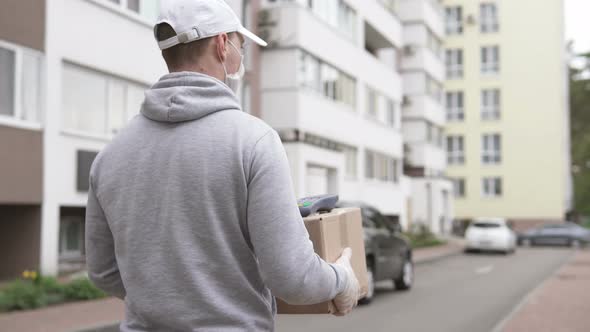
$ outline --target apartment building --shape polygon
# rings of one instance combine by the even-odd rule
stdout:
[[[483,1],[445,0],[445,43],[447,136],[446,141],[448,164],[448,175],[454,180],[456,217],[466,219],[489,216],[505,217],[517,222],[517,227],[527,227],[537,223],[561,221],[571,206],[572,197],[569,154],[569,123],[566,81],[566,60],[564,36],[563,1],[510,1],[488,0]]]
[[[261,54],[261,117],[280,133],[290,161],[295,190],[298,197],[327,193],[339,193],[341,200],[362,201],[374,206],[403,225],[407,225],[407,204],[409,196],[409,182],[403,175],[403,148],[401,124],[402,78],[399,65],[403,40],[403,27],[391,1],[339,0],[264,0],[260,2],[259,32],[270,44]]]
[[[446,163],[446,155],[444,147],[444,127],[446,122],[444,106],[444,93],[443,89],[445,74],[442,45],[444,36],[443,8],[438,0],[398,0],[397,5],[398,13],[402,21],[404,42],[401,65],[404,95],[402,109],[403,134],[405,145],[404,173],[411,178],[411,221],[413,225],[424,225],[437,234],[448,234],[451,229],[453,217],[453,206],[452,202],[453,190],[451,181],[445,177]]]
[[[4,0],[0,18],[0,250],[4,253],[0,267],[0,280],[18,276],[25,269],[39,269],[42,273],[51,275],[84,267],[84,218],[88,187],[88,173],[95,156],[140,109],[145,89],[168,71],[153,38],[153,24],[157,16],[159,2],[154,0]],[[256,75],[249,69],[242,95],[245,110],[256,109],[258,100],[253,92],[257,87]],[[228,1],[237,13],[256,11],[248,1]],[[256,66],[255,58],[250,58],[248,66]]]

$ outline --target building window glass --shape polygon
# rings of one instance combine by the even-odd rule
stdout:
[[[15,90],[15,52],[11,50],[5,49],[0,47],[0,71],[3,75],[0,75],[0,115],[14,116],[15,110],[14,104]]]
[[[155,22],[158,16],[159,8],[159,4],[160,0],[104,0],[104,1],[112,4],[121,10],[127,13],[134,15],[138,15],[150,22]]]
[[[42,57],[38,52],[7,43],[1,42],[0,48],[0,116],[8,117],[14,119],[37,123],[41,122],[41,89]]]
[[[350,7],[345,1],[341,0],[282,0],[282,2],[294,2],[310,9],[313,14],[339,31],[352,40],[356,40],[357,30],[356,32],[357,22],[357,16],[355,10]],[[271,2],[276,2],[276,0],[271,0]]]
[[[396,117],[396,103],[392,99],[370,87],[366,85],[366,113],[369,118],[376,121],[384,124],[391,127],[395,127]]]
[[[456,91],[454,92],[446,92],[446,97],[447,121],[451,122],[456,121],[464,121],[464,93],[461,91]]]
[[[462,11],[462,7],[458,6],[454,6],[452,7],[446,7],[445,10],[446,34],[450,35],[463,34],[463,24]]]
[[[501,197],[503,192],[502,183],[502,179],[498,177],[486,177],[482,179],[482,196],[485,197],[491,198],[496,197]]]
[[[377,110],[378,96],[377,92],[372,89],[368,87],[367,88],[367,114],[371,117],[376,118],[377,116]]]
[[[434,53],[437,58],[441,58],[442,50],[442,43],[440,39],[434,35],[434,33],[429,29],[428,28],[427,41],[427,47]]]
[[[481,70],[482,74],[498,74],[500,70],[500,63],[499,46],[486,46],[481,48]]]
[[[346,178],[353,180],[357,180],[357,168],[358,170],[357,164],[358,148],[345,146],[343,150],[345,157],[345,170]]]
[[[129,119],[138,113],[144,98],[144,90],[148,87],[70,64],[64,64],[63,71],[63,93],[62,97],[63,105],[63,128],[69,130],[96,135],[109,136],[117,133]]]
[[[491,33],[499,31],[498,14],[497,7],[495,3],[481,3],[480,6],[480,31],[483,33]]]
[[[309,88],[323,95],[328,98],[348,105],[355,109],[356,105],[356,80],[350,76],[330,65],[322,62],[318,59],[303,50],[300,50],[299,63],[298,65],[299,69],[298,81],[300,86]]]
[[[442,101],[443,95],[443,85],[435,80],[430,75],[426,75],[426,85],[425,89],[427,94],[439,103],[443,102]]]
[[[463,50],[459,49],[447,49],[445,55],[446,69],[446,73],[447,79],[455,79],[463,77]]]
[[[463,136],[459,136],[455,135],[456,136],[447,136],[447,161],[449,165],[457,165],[465,163],[464,148],[464,140]]]
[[[128,9],[137,13],[140,13],[140,0],[127,0],[127,7]]]
[[[466,190],[465,179],[463,178],[453,178],[452,181],[454,190],[454,194],[456,198],[462,198],[466,197]]]
[[[395,104],[393,100],[387,99],[386,102],[387,120],[387,124],[392,127],[395,127],[396,123],[396,115]]]
[[[365,150],[365,174],[367,179],[374,179],[379,180],[385,182],[398,183],[399,179],[399,162],[397,159],[383,154],[368,150]]]
[[[482,164],[497,164],[501,162],[501,136],[498,134],[483,134],[482,137]]]
[[[500,118],[501,111],[500,108],[500,91],[497,89],[488,89],[482,91],[481,96],[481,120],[496,120]]]
[[[77,258],[84,255],[84,218],[81,216],[62,216],[60,221],[59,238],[59,252],[60,258]]]

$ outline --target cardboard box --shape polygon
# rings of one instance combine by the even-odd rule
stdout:
[[[315,214],[307,217],[303,219],[316,253],[322,258],[328,262],[333,263],[340,257],[344,248],[348,247],[352,248],[352,255],[351,264],[359,281],[361,288],[361,294],[366,294],[368,289],[368,284],[363,233],[361,212],[360,208],[342,208],[334,209],[330,213]],[[331,301],[313,305],[297,306],[288,304],[277,298],[278,314],[328,314],[336,312],[334,305]]]

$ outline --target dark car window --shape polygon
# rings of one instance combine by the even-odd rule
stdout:
[[[473,224],[474,227],[479,228],[498,228],[502,227],[497,223],[483,222],[477,222]]]
[[[386,228],[386,222],[379,212],[371,208],[366,208],[365,207],[364,212],[366,218],[375,228],[382,229]]]
[[[543,229],[561,229],[566,227],[562,225],[546,225],[548,226],[544,226]]]

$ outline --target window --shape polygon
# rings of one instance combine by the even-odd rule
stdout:
[[[342,0],[281,0],[284,2],[295,2],[311,10],[311,12],[319,18],[340,31],[352,40],[356,40],[356,12]],[[275,2],[274,0],[270,2]]]
[[[463,136],[447,136],[447,161],[449,165],[460,164],[465,164],[464,149],[464,140]]]
[[[395,127],[396,123],[396,103],[392,99],[377,91],[369,86],[366,86],[366,113],[369,118],[375,120],[388,126]]]
[[[0,115],[14,116],[15,109],[14,111],[15,88],[15,52],[11,50],[0,48],[0,72],[3,73],[0,77]]]
[[[447,117],[447,121],[464,121],[464,93],[461,91],[457,91],[453,92],[446,92],[446,103]]]
[[[440,103],[442,102],[443,94],[443,88],[442,84],[435,80],[429,75],[426,75],[426,85],[425,90],[427,94],[435,100]]]
[[[398,12],[397,3],[398,0],[379,0],[379,1],[382,5],[387,10],[392,14],[397,16],[397,10]]]
[[[384,182],[388,182],[397,183],[399,180],[399,161],[392,157],[386,156],[386,155],[368,150],[365,150],[365,175],[367,179],[374,179],[379,180]]]
[[[84,216],[62,216],[60,221],[59,236],[59,252],[60,258],[78,258],[84,255]]]
[[[375,154],[369,151],[365,151],[365,175],[367,179],[371,179],[375,178]]]
[[[386,121],[389,126],[395,127],[396,123],[396,119],[395,104],[392,100],[388,99],[386,101],[386,114],[387,118]]]
[[[482,164],[497,164],[501,162],[501,136],[498,134],[483,134],[482,137]]]
[[[490,33],[497,32],[499,29],[497,8],[496,4],[492,3],[481,3],[480,6],[480,31],[483,33]]]
[[[69,64],[64,64],[63,71],[63,93],[62,97],[63,107],[63,121],[62,125],[64,129],[77,131],[95,135],[109,136],[117,133],[129,119],[138,113],[144,98],[143,94],[146,87],[124,80]]]
[[[452,7],[446,7],[445,10],[446,34],[448,35],[463,34],[463,24],[462,11],[462,7],[458,6],[454,6]]]
[[[348,147],[348,146],[343,148],[343,150],[345,157],[345,173],[347,178],[353,180],[357,179],[357,161],[358,149],[353,147]]]
[[[41,86],[42,60],[41,56],[38,52],[21,47],[6,43],[0,43],[0,116],[37,123],[41,122]]]
[[[462,198],[466,197],[466,192],[465,179],[463,178],[456,178],[452,180],[454,190],[454,194],[456,198]]]
[[[497,89],[490,89],[486,90],[482,90],[481,97],[481,120],[496,120],[500,118],[501,111],[500,110],[500,91]]]
[[[159,4],[160,0],[106,0],[106,2],[111,3],[125,12],[134,15],[139,15],[150,22],[155,22],[157,18],[159,10]]]
[[[499,46],[487,46],[481,48],[481,70],[482,74],[495,74],[499,73],[500,68],[499,57]]]
[[[441,58],[442,48],[442,43],[440,39],[434,35],[434,33],[429,29],[428,28],[427,41],[427,47],[434,53],[437,58]]]
[[[454,79],[463,77],[463,50],[459,49],[446,49],[446,55],[445,59],[446,63],[446,71],[447,79]]]
[[[368,87],[367,88],[367,114],[372,117],[376,118],[377,116],[377,109],[378,97],[377,92],[372,89]]]
[[[502,196],[502,182],[501,178],[497,177],[486,177],[482,179],[482,196],[485,197],[498,197]]]
[[[140,13],[140,0],[127,0],[127,7],[128,9],[137,13]]]
[[[298,66],[299,70],[298,81],[300,86],[309,88],[333,100],[344,103],[354,108],[356,107],[356,80],[328,64],[322,62],[318,59],[303,50],[299,50],[300,53]]]

